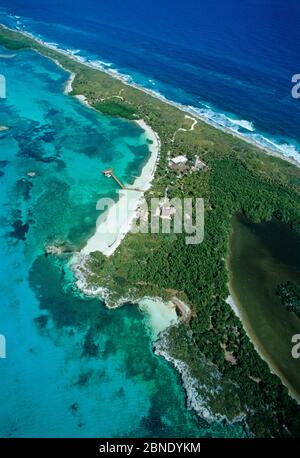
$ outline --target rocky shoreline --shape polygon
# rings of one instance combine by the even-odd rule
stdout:
[[[208,403],[204,396],[200,396],[199,389],[210,395],[210,388],[203,385],[199,386],[199,382],[191,375],[188,364],[171,356],[169,349],[168,338],[168,333],[171,327],[179,324],[177,323],[163,330],[157,337],[153,344],[153,351],[156,356],[162,357],[172,365],[180,375],[181,381],[186,394],[186,398],[187,408],[195,411],[200,418],[210,423],[225,421],[229,423],[234,423],[242,421],[246,415],[242,413],[230,420],[225,416],[218,413],[214,413],[209,407]],[[89,255],[79,253],[72,258],[71,267],[76,279],[75,284],[79,291],[90,297],[96,297],[103,302],[106,307],[110,309],[118,308],[127,303],[132,303],[138,305],[144,298],[138,298],[133,295],[130,297],[122,297],[112,304],[110,301],[110,292],[108,288],[102,287],[94,287],[87,282],[86,277],[89,273],[86,264]],[[155,300],[161,298],[147,298]]]
[[[191,375],[188,364],[170,355],[168,343],[168,330],[165,330],[154,344],[154,352],[157,356],[161,356],[175,368],[180,375],[182,384],[186,394],[186,398],[187,408],[195,411],[198,416],[209,423],[226,421],[226,422],[231,424],[240,422],[244,420],[246,416],[246,413],[241,413],[232,419],[228,419],[226,415],[222,415],[214,412],[209,408],[207,400],[198,392],[200,388],[209,394],[209,387],[204,386],[200,386],[199,382]]]
[[[217,420],[215,416],[207,406],[197,391],[197,387],[198,383],[190,374],[189,368],[187,364],[171,356],[168,351],[167,332],[164,332],[154,344],[154,353],[158,356],[163,357],[166,361],[170,362],[180,375],[182,382],[184,388],[186,393],[187,407],[188,409],[192,409],[196,412],[198,416],[204,419],[209,422]]]
[[[103,287],[93,287],[87,284],[86,276],[88,273],[86,262],[88,255],[84,255],[80,253],[74,255],[70,263],[71,270],[73,271],[75,279],[75,285],[78,290],[87,296],[92,297],[97,297],[104,302],[108,299],[109,295],[109,290]]]

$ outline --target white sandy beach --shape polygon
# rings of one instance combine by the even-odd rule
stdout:
[[[83,95],[75,95],[75,99],[76,98],[82,103],[92,109],[93,109],[89,104],[85,96]]]
[[[233,295],[229,295],[225,302],[229,305],[237,317],[241,319],[240,314],[238,307],[235,302],[232,296]]]
[[[69,94],[72,90],[72,85],[76,75],[74,73],[70,73],[70,76],[68,80],[65,85],[64,94]],[[61,66],[57,61],[57,65],[61,67]]]
[[[156,166],[158,161],[160,148],[160,140],[158,134],[151,129],[151,127],[146,124],[144,120],[137,120],[136,123],[144,130],[144,134],[149,141],[150,139],[149,148],[150,156],[142,171],[141,175],[137,177],[133,184],[128,187],[133,189],[119,190],[119,200],[111,205],[97,220],[95,233],[88,241],[84,248],[82,249],[81,254],[86,255],[97,250],[110,257],[118,247],[123,239],[130,230],[133,221],[136,217],[138,208],[145,191],[149,189],[155,173]],[[65,86],[64,93],[69,94],[72,90],[72,85],[76,75],[70,72],[70,76]],[[84,95],[77,95],[76,98],[82,103],[92,109]],[[140,191],[133,190],[138,188]]]
[[[98,219],[96,225],[96,232],[88,241],[81,253],[85,255],[97,250],[110,257],[118,247],[123,239],[130,230],[133,221],[136,217],[139,205],[142,200],[145,191],[149,189],[154,176],[157,162],[159,155],[160,145],[159,136],[142,120],[137,121],[137,123],[145,132],[146,138],[153,142],[149,144],[150,156],[143,168],[141,174],[128,189],[119,191],[120,195],[119,200],[111,205]],[[102,204],[100,199],[98,204]],[[142,190],[141,191],[133,190],[134,189]]]
[[[155,298],[145,297],[139,301],[138,305],[141,311],[147,315],[153,339],[156,340],[161,332],[168,328],[170,326],[178,322],[179,318],[176,312],[176,308],[174,304],[170,302],[165,302],[159,298]]]

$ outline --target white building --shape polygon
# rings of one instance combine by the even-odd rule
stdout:
[[[171,164],[177,164],[175,165],[181,164],[185,164],[187,162],[187,158],[183,155],[180,155],[174,158],[171,158],[170,161]]]

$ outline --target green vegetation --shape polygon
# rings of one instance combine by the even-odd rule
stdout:
[[[16,38],[15,40],[13,36],[5,37],[7,36],[3,36],[2,38],[1,36],[1,44],[7,48],[9,50],[19,50],[23,49],[27,47],[26,44],[17,37]]]
[[[278,286],[277,293],[281,299],[282,303],[287,309],[288,310],[294,313],[300,318],[300,290],[299,286],[294,283],[295,282],[288,281],[287,282]]]
[[[95,108],[100,111],[104,114],[112,116],[116,116],[124,118],[131,120],[138,119],[136,115],[136,111],[134,108],[127,104],[119,101],[118,102],[110,100],[103,100],[105,101],[96,102],[94,105]]]
[[[201,363],[206,360],[216,375],[211,378],[213,394],[210,407],[215,413],[233,418],[243,412],[248,430],[256,436],[299,436],[300,413],[296,402],[290,398],[286,389],[277,376],[271,374],[267,365],[258,355],[239,321],[225,301],[228,295],[226,261],[232,216],[238,212],[244,213],[252,222],[266,221],[275,217],[287,223],[300,233],[300,170],[291,164],[265,154],[250,144],[199,121],[192,132],[178,131],[174,140],[174,132],[181,127],[189,128],[190,124],[182,111],[101,72],[85,66],[18,33],[0,27],[0,44],[7,46],[31,47],[47,57],[54,59],[69,71],[76,74],[72,95],[83,94],[94,107],[115,115],[134,114],[143,119],[159,134],[161,141],[161,155],[153,185],[145,199],[164,196],[166,189],[169,197],[203,197],[205,201],[205,239],[201,245],[185,245],[185,235],[128,234],[114,256],[107,258],[99,254],[92,255],[87,264],[87,278],[89,283],[103,286],[113,291],[108,301],[113,304],[125,297],[135,300],[144,295],[157,295],[166,298],[176,295],[189,303],[193,310],[193,318],[189,324],[183,324],[171,329],[168,338],[169,351],[172,356],[183,361],[189,366],[191,374],[201,383]],[[186,154],[191,161],[197,155],[209,165],[209,171],[190,173],[180,179],[168,166],[168,155]],[[234,356],[237,363],[233,364],[224,358],[224,345]],[[107,98],[120,97],[122,93],[122,103],[102,103]],[[221,383],[224,391],[218,389]]]

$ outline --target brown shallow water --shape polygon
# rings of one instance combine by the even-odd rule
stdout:
[[[294,231],[287,225],[274,220],[266,223],[254,224],[242,216],[233,218],[228,261],[231,293],[235,301],[245,328],[262,357],[267,361],[274,371],[288,387],[291,394],[300,401],[300,359],[294,359],[291,354],[292,345],[291,340],[294,334],[300,334],[300,319],[285,309],[276,293],[276,287],[290,279],[300,285],[300,235]]]

